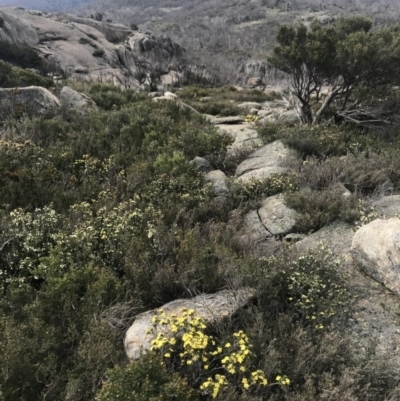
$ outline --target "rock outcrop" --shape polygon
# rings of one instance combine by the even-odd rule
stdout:
[[[205,173],[205,174],[210,172],[214,170],[214,169],[211,164],[207,159],[200,157],[196,156],[194,159],[189,162],[190,165],[195,167],[199,170],[198,171]]]
[[[222,171],[218,170],[208,172],[205,176],[206,180],[210,182],[212,186],[212,191],[216,201],[221,204],[223,204],[226,202],[228,193],[227,180],[227,176]]]
[[[3,120],[13,116],[26,114],[30,116],[43,116],[50,117],[56,114],[60,109],[61,105],[57,97],[48,90],[42,87],[30,86],[31,87],[4,89],[0,89],[0,119]]]
[[[298,218],[298,213],[286,206],[282,195],[276,195],[266,198],[258,212],[259,217],[262,224],[269,233],[274,236],[277,236],[290,233],[295,225]]]
[[[252,179],[258,179],[262,180],[267,178],[273,174],[282,174],[288,172],[288,167],[283,163],[292,155],[292,151],[288,148],[279,140],[276,141],[264,146],[253,153],[244,161],[238,166],[235,175],[239,181],[249,181]]]
[[[280,247],[279,241],[275,241],[276,237],[281,237],[285,234],[290,233],[296,223],[297,213],[286,206],[282,195],[269,196],[264,200],[260,209],[248,212],[244,218],[244,234],[242,238],[242,242],[252,244],[259,248],[261,252],[267,249],[274,251]]]
[[[93,111],[97,111],[98,108],[94,101],[84,94],[78,92],[67,86],[66,86],[61,89],[60,98],[61,105],[66,111],[71,111],[78,114],[86,114]]]
[[[150,33],[145,33],[134,31],[123,25],[91,18],[80,17],[70,14],[59,14],[40,12],[36,12],[15,7],[0,7],[0,17],[5,21],[0,30],[0,39],[15,43],[27,43],[36,49],[41,57],[47,61],[48,65],[74,79],[97,82],[107,82],[126,88],[139,89],[151,72],[153,67],[149,60],[150,56],[156,61],[164,74],[168,74],[171,69],[180,69],[179,65],[169,67],[170,59],[183,60],[184,54],[184,49],[166,37],[156,37]]]
[[[162,306],[166,316],[176,315],[180,315],[184,308],[194,310],[196,314],[204,320],[206,324],[213,325],[218,323],[230,317],[241,308],[248,304],[255,296],[255,292],[250,289],[241,289],[239,290],[226,290],[213,294],[202,295],[189,299],[178,299]],[[137,316],[135,321],[126,333],[124,341],[125,351],[130,359],[138,359],[142,351],[148,350],[154,337],[152,334],[146,334],[146,330],[152,328],[152,317],[157,315],[158,308]]]
[[[359,229],[354,236],[352,246],[352,255],[359,268],[375,280],[383,284],[390,290],[398,296],[400,296],[400,219],[394,218],[387,220],[377,219]]]

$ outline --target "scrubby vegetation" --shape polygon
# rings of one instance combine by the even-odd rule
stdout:
[[[263,128],[265,142],[279,137],[303,154],[304,166],[287,177],[273,177],[267,183],[231,188],[231,198],[226,205],[216,204],[204,176],[187,163],[195,156],[206,157],[221,168],[225,165],[226,141],[199,115],[171,103],[159,104],[140,94],[99,85],[84,88],[102,108],[99,112],[85,117],[61,115],[49,120],[40,118],[11,120],[5,125],[0,143],[1,213],[0,233],[1,253],[0,347],[2,356],[0,372],[0,400],[115,400],[118,396],[127,399],[174,399],[273,400],[320,400],[327,391],[335,395],[328,399],[359,400],[386,400],[395,390],[397,383],[385,365],[370,367],[370,362],[352,354],[351,343],[337,331],[352,303],[344,281],[329,253],[319,252],[302,258],[287,252],[276,258],[261,257],[241,241],[241,217],[248,202],[279,191],[287,191],[288,201],[305,216],[299,231],[314,230],[337,218],[355,221],[353,199],[376,190],[395,171],[384,164],[375,173],[362,176],[354,166],[368,158],[373,162],[370,145],[378,143],[384,153],[390,151],[384,139],[345,128],[325,128],[316,132],[314,128]],[[160,347],[133,364],[127,363],[122,344],[123,336],[136,314],[180,297],[251,285],[258,291],[258,302],[207,334],[223,345],[232,341],[232,333],[243,333],[251,347],[251,377],[205,375],[203,381],[194,380],[188,364],[169,362],[161,369]],[[356,195],[344,201],[333,202],[334,171]],[[321,155],[327,135],[332,148],[329,155]],[[268,385],[251,385],[252,372],[257,372],[257,380]],[[318,138],[310,149],[304,145],[313,134]],[[378,369],[380,380],[372,380],[372,369]],[[347,163],[339,157],[348,153],[353,159]],[[358,135],[360,146],[351,147]],[[222,368],[226,360],[213,362]],[[321,192],[321,198],[306,191]]]
[[[347,331],[356,294],[343,271],[343,263],[322,244],[304,255],[282,243],[274,256],[244,236],[244,215],[266,197],[282,192],[287,205],[298,212],[295,234],[308,234],[339,220],[356,227],[376,218],[367,202],[381,194],[399,192],[400,180],[398,127],[395,123],[380,130],[349,123],[307,126],[261,125],[251,118],[265,144],[279,139],[296,152],[288,173],[271,175],[268,179],[240,183],[231,177],[247,152],[227,157],[227,146],[232,143],[201,115],[175,102],[154,102],[148,95],[99,84],[81,84],[81,89],[96,102],[100,110],[84,116],[64,111],[50,119],[20,116],[2,123],[0,138],[0,401],[176,400],[273,401],[395,401],[400,393],[399,379],[385,355],[375,353],[374,343],[364,352],[356,352],[354,340]],[[135,362],[127,361],[121,340],[137,315],[170,301],[198,294],[245,287],[254,288],[255,301],[220,323],[208,326],[190,310],[167,318],[161,309],[154,320],[152,349]],[[193,86],[177,91],[178,99],[205,113],[219,115],[240,114],[240,102],[272,100],[257,89],[240,92],[233,87],[206,88]],[[206,177],[189,162],[196,156],[204,157],[229,176],[226,201],[218,202]],[[42,78],[4,63],[3,86]],[[160,327],[169,326],[169,336]]]

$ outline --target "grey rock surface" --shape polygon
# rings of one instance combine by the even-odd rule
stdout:
[[[233,139],[233,143],[227,147],[227,152],[229,155],[233,155],[244,148],[249,149],[253,149],[258,147],[262,145],[262,141],[259,137],[257,132],[250,123],[241,123],[239,124],[222,124],[218,125],[219,130],[225,135],[226,135]]]
[[[257,210],[252,210],[245,215],[244,220],[245,235],[250,241],[257,242],[261,242],[272,236],[271,234],[262,223],[259,215]]]
[[[387,220],[377,219],[359,229],[354,236],[352,246],[352,255],[358,267],[375,280],[383,284],[390,290],[398,296],[400,296],[400,219],[394,218]]]
[[[250,111],[251,109],[255,109],[259,110],[262,109],[262,105],[260,103],[254,102],[246,102],[239,104],[238,107],[245,110]]]
[[[262,180],[267,178],[272,174],[283,174],[288,172],[288,167],[284,165],[285,160],[287,160],[294,153],[279,140],[276,141],[264,146],[253,153],[244,161],[238,166],[235,175],[238,180],[249,181],[252,179],[258,179]]]
[[[298,124],[300,121],[297,113],[293,110],[288,110],[290,111],[286,111],[280,114],[277,119],[280,122],[290,124]]]
[[[214,169],[211,164],[207,159],[200,157],[196,156],[194,159],[189,162],[189,164],[195,167],[200,171],[204,173],[208,173],[214,170]]]
[[[4,89],[0,89],[0,119],[2,120],[7,118],[16,113],[21,114],[27,113],[25,114],[32,116],[41,116],[52,117],[60,110],[61,104],[55,95],[45,88],[34,86],[29,87]]]
[[[241,289],[237,290],[226,290],[213,294],[208,294],[202,295],[189,299],[178,299],[162,306],[166,316],[170,316],[174,314],[178,316],[182,314],[182,309],[194,309],[197,316],[201,317],[207,324],[212,325],[222,321],[230,317],[241,308],[248,304],[255,296],[255,292],[251,289]],[[126,353],[129,359],[137,359],[141,356],[141,351],[148,350],[154,337],[152,334],[146,334],[146,330],[152,328],[152,317],[157,315],[158,309],[155,309],[136,316],[136,319],[125,335],[124,344]]]
[[[351,259],[350,253],[354,232],[353,227],[349,224],[340,221],[336,221],[330,224],[329,224],[302,240],[296,243],[296,247],[299,251],[306,252],[311,249],[317,248],[320,243],[325,243],[330,249],[334,251],[336,255],[347,255],[347,259]]]
[[[205,177],[207,181],[211,182],[213,192],[216,197],[226,197],[228,193],[227,183],[226,182],[227,179],[226,174],[219,170],[215,170],[207,173]]]
[[[115,84],[125,88],[141,89],[141,85],[135,77],[141,68],[137,62],[138,58],[146,56],[153,48],[160,56],[160,60],[164,60],[165,73],[169,72],[168,66],[169,55],[183,52],[178,45],[165,38],[161,39],[145,33],[135,32],[123,25],[78,16],[70,14],[44,13],[38,13],[16,7],[0,7],[0,17],[4,19],[4,26],[0,31],[0,39],[14,43],[27,43],[36,49],[39,55],[63,72],[70,78],[82,80]],[[95,50],[103,52],[102,57],[94,57]]]
[[[296,223],[298,216],[297,212],[287,207],[284,202],[282,195],[275,195],[264,200],[262,206],[258,211],[259,218],[262,224],[269,233],[274,236],[290,233]]]
[[[386,218],[391,218],[397,216],[395,215],[400,215],[400,195],[393,195],[391,196],[385,196],[378,200],[372,203],[371,206],[375,208],[375,210],[381,218],[385,219]]]
[[[245,119],[245,117],[241,116],[218,117],[210,115],[205,115],[205,117],[210,123],[215,125],[228,124],[239,124],[244,123]]]
[[[86,114],[90,112],[97,111],[98,108],[94,101],[84,94],[78,92],[67,86],[66,86],[61,89],[60,98],[61,106],[67,110],[72,111],[79,114]]]

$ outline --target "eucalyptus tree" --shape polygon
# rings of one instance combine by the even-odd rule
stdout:
[[[283,25],[278,29],[277,40],[278,44],[274,49],[270,60],[274,66],[288,74],[291,80],[290,98],[303,124],[317,124],[328,111],[337,119],[372,125],[389,120],[377,102],[371,103],[372,99],[387,100],[387,95],[398,82],[400,75],[400,26],[393,26],[372,30],[373,23],[370,19],[360,16],[337,20],[328,26],[314,20],[308,28],[304,25],[294,26]]]

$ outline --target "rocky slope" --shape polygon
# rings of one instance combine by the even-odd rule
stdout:
[[[0,7],[0,17],[5,21],[0,30],[0,39],[15,43],[27,43],[35,48],[54,70],[62,71],[66,76],[86,81],[97,81],[113,83],[120,86],[138,89],[146,82],[146,77],[155,71],[152,67],[156,67],[159,75],[168,74],[174,69],[176,74],[181,69],[185,52],[181,47],[165,37],[156,37],[149,33],[134,31],[121,24],[103,21],[101,14],[95,14],[91,17],[86,18],[70,14],[56,14],[22,9],[14,7]]]

